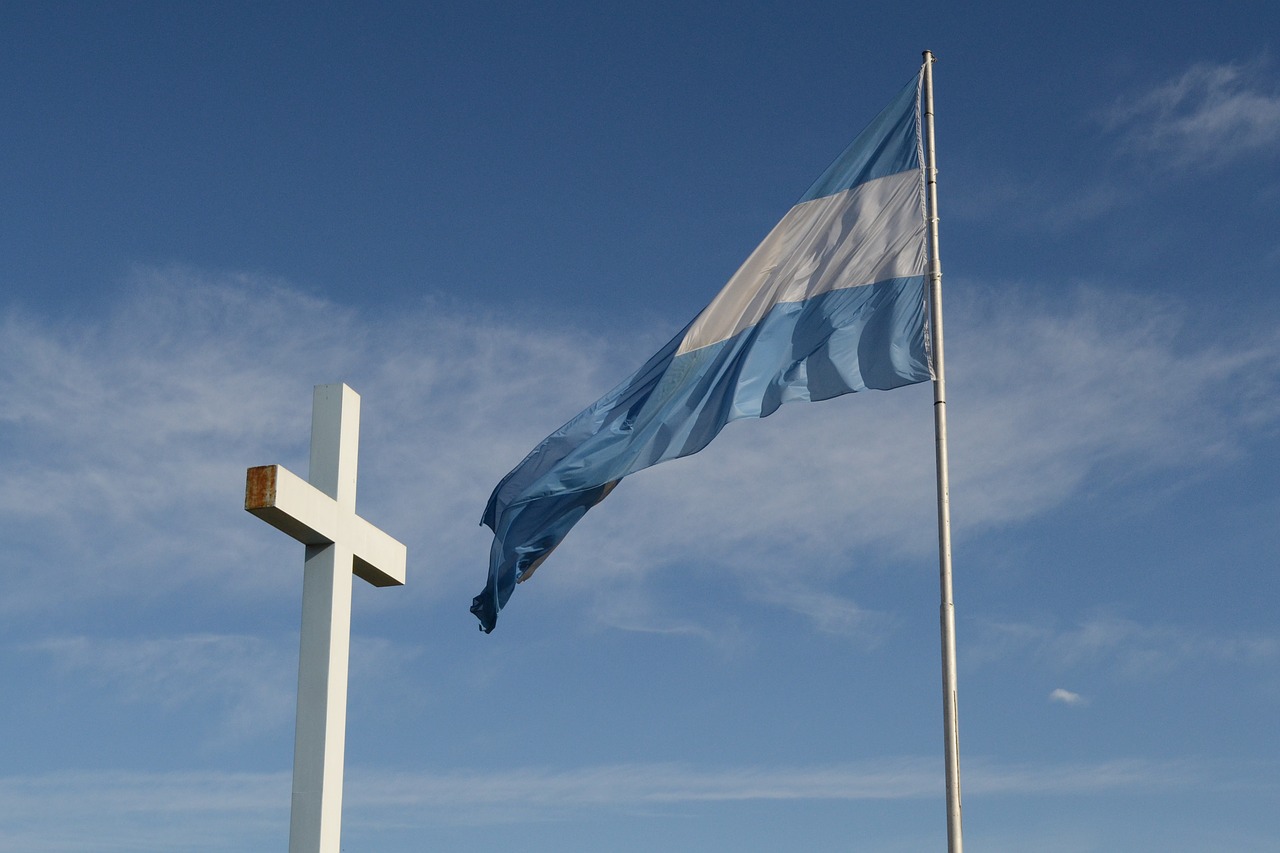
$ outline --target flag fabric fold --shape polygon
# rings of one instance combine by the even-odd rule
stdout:
[[[916,78],[869,124],[762,241],[705,310],[631,376],[540,443],[493,491],[481,521],[494,531],[487,585],[470,607],[488,633],[519,582],[528,578],[590,508],[604,499],[623,477],[655,464],[699,452],[732,420],[766,417],[786,402],[820,400],[867,389],[891,389],[931,378],[926,339],[926,232],[920,128],[920,77]]]

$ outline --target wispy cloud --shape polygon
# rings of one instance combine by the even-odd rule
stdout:
[[[600,385],[592,341],[572,342],[566,336],[514,335],[479,316],[454,317],[426,306],[407,319],[369,318],[263,280],[240,276],[208,276],[185,269],[143,269],[110,317],[72,323],[9,312],[0,341],[0,420],[8,440],[0,498],[13,567],[23,564],[23,550],[48,573],[44,584],[26,584],[3,607],[42,607],[80,597],[161,595],[195,581],[224,595],[255,594],[293,582],[292,573],[261,571],[264,536],[240,509],[245,468],[278,461],[305,476],[311,384],[346,380],[365,396],[360,511],[383,528],[445,558],[444,565],[479,564],[487,547],[476,525],[488,488],[561,411],[567,417],[564,388]],[[414,591],[429,588],[440,573],[417,574]],[[511,366],[534,364],[542,375],[521,374]]]
[[[406,774],[361,780],[365,804],[399,801],[403,806],[465,810],[491,806],[507,807],[517,802],[532,811],[604,807],[628,809],[646,804],[684,804],[709,802],[819,800],[896,800],[939,796],[943,783],[936,758],[890,758],[856,764],[813,767],[747,767],[706,770],[682,764],[641,764],[602,766],[560,771],[525,769],[498,773]],[[1179,787],[1205,775],[1188,763],[1129,760],[1061,765],[997,765],[978,758],[966,766],[966,793],[981,795],[1087,793]]]
[[[348,827],[393,826],[397,828],[446,824],[503,823],[567,818],[583,812],[636,814],[654,806],[677,808],[750,801],[874,801],[939,797],[942,782],[937,759],[904,757],[848,765],[706,769],[682,764],[637,764],[593,766],[562,770],[524,768],[483,772],[401,772],[355,767],[348,775],[345,801]],[[130,850],[207,850],[265,849],[281,840],[287,827],[288,773],[143,773],[102,771],[0,777],[0,850],[39,853]],[[1132,760],[1056,765],[1000,765],[974,758],[966,766],[965,793],[973,797],[1133,794],[1195,785],[1200,791],[1224,783],[1224,770],[1186,763]]]
[[[31,643],[18,650],[46,657],[55,669],[92,685],[120,703],[156,705],[170,710],[197,705],[212,719],[222,720],[214,738],[242,738],[285,726],[293,717],[293,682],[296,671],[296,650],[290,650],[286,644],[252,636],[190,635],[141,639],[91,638],[82,636],[53,638]]]
[[[1072,706],[1079,706],[1087,703],[1084,697],[1077,693],[1061,688],[1055,688],[1049,695],[1049,701]]]
[[[298,651],[296,634],[270,636],[187,634],[170,636],[135,638],[68,636],[48,638],[15,646],[9,653],[44,659],[38,665],[64,674],[67,678],[90,686],[121,706],[142,705],[160,708],[168,712],[197,708],[209,729],[189,732],[190,741],[223,744],[279,733],[293,724]],[[417,650],[397,646],[384,639],[359,636],[352,638],[353,679],[362,682],[392,682],[402,674],[402,669],[416,657]]]
[[[775,577],[763,580],[761,586],[752,589],[750,595],[757,599],[786,609],[807,619],[818,632],[854,638],[869,646],[875,645],[892,629],[894,621],[892,615],[867,609],[832,589],[790,583]]]
[[[994,295],[957,303],[948,323],[957,330],[951,360],[953,500],[964,522],[959,534],[1028,519],[1071,500],[1085,488],[1116,486],[1173,468],[1191,476],[1242,453],[1245,436],[1267,434],[1280,420],[1275,396],[1280,339],[1272,330],[1236,337],[1230,347],[1189,348],[1178,308],[1082,287],[1064,295],[1053,308],[1014,303]],[[628,479],[567,541],[555,571],[539,575],[538,583],[593,584],[603,575],[634,577],[652,566],[677,562],[710,572],[730,570],[757,596],[810,613],[816,626],[853,625],[828,607],[796,608],[830,593],[832,579],[880,552],[926,558],[932,549],[933,488],[931,420],[920,415],[929,402],[925,387],[782,410],[767,421],[732,425],[706,452]]]
[[[992,293],[975,309],[988,312],[984,321],[966,315],[969,346],[955,355],[953,399],[963,412],[956,418],[955,491],[966,499],[962,509],[970,523],[999,523],[1041,512],[1067,499],[1106,467],[1112,482],[1174,467],[1188,473],[1239,454],[1238,438],[1258,428],[1269,429],[1280,419],[1280,410],[1268,397],[1280,380],[1271,360],[1280,352],[1280,337],[1267,329],[1250,341],[1247,335],[1227,347],[1189,348],[1179,340],[1186,332],[1178,311],[1149,301],[1086,287],[1064,295],[1056,311],[1001,306]]]
[[[1280,637],[1260,635],[1217,635],[1171,625],[1145,623],[1108,614],[1094,614],[1072,625],[1042,624],[1023,622],[979,622],[971,645],[966,650],[966,658],[976,663],[1009,656],[1028,655],[1062,669],[1103,666],[1124,677],[1154,677],[1190,666],[1223,665],[1270,665],[1280,659]]]
[[[109,772],[58,773],[0,778],[0,851],[7,853],[90,853],[94,851],[226,851],[279,848],[287,842],[290,777],[286,772],[263,774],[211,772],[165,773]]]
[[[1196,64],[1176,78],[1164,82],[1146,94],[1118,102],[1109,116],[1110,124],[1135,148],[1158,156],[1153,165],[1218,167],[1245,155],[1272,155],[1280,141],[1280,88],[1270,64],[1265,59],[1248,64]]]
[[[377,606],[403,606],[446,591],[463,603],[482,585],[489,539],[476,523],[490,488],[532,445],[628,372],[658,336],[646,329],[607,337],[555,328],[529,329],[464,308],[431,304],[390,317],[374,317],[301,295],[278,282],[173,269],[143,269],[111,315],[97,320],[55,320],[10,311],[0,343],[0,423],[12,452],[1,462],[0,507],[11,569],[39,563],[44,583],[13,585],[2,606],[14,613],[197,588],[226,600],[294,591],[294,574],[254,569],[297,557],[291,543],[256,524],[240,510],[246,467],[277,461],[305,474],[311,384],[346,380],[363,395],[361,513],[409,545],[411,584]],[[1019,521],[1061,505],[1101,474],[1121,479],[1168,468],[1188,470],[1240,452],[1241,438],[1280,423],[1280,338],[1272,329],[1234,338],[1230,348],[1189,348],[1174,309],[1082,290],[1051,307],[969,297],[952,304],[953,497],[964,502],[960,532]],[[835,578],[879,552],[925,559],[931,546],[933,475],[928,388],[917,387],[783,409],[766,421],[734,424],[704,453],[631,477],[574,532],[534,582],[558,594],[593,596],[621,582],[641,591],[655,571],[677,564],[735,591],[804,614],[818,630],[870,637],[886,625],[852,598],[821,599]],[[614,621],[699,637],[707,627],[680,615],[658,625],[634,608]]]

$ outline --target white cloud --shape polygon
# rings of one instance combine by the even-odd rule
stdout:
[[[41,657],[66,678],[92,687],[98,695],[118,704],[157,707],[168,713],[183,709],[197,709],[208,730],[187,732],[191,742],[225,744],[288,731],[294,721],[298,650],[296,633],[271,636],[192,634],[142,638],[61,636],[25,643],[12,650],[20,655]],[[395,683],[419,650],[397,646],[384,639],[356,635],[351,646],[353,681]]]
[[[347,775],[344,822],[348,828],[390,826],[399,829],[447,824],[504,823],[562,818],[578,813],[637,813],[652,807],[752,801],[872,801],[940,797],[942,781],[938,758],[902,757],[850,765],[706,769],[680,764],[602,765],[560,770],[522,768],[484,772],[402,772],[353,767]],[[39,853],[137,850],[224,851],[278,847],[288,827],[289,776],[283,772],[254,774],[214,772],[148,773],[99,771],[0,776],[0,851]],[[971,797],[1130,793],[1194,786],[1205,791],[1223,771],[1183,763],[1130,760],[1059,765],[1000,765],[978,759],[967,762],[964,791]]]
[[[45,580],[5,599],[8,608],[41,607],[79,597],[160,595],[194,581],[234,596],[293,584],[293,574],[261,570],[290,545],[269,537],[241,509],[245,468],[279,461],[305,476],[311,384],[346,380],[365,396],[360,507],[365,516],[414,545],[412,556],[439,555],[448,567],[482,562],[485,546],[476,525],[488,488],[555,417],[563,386],[597,386],[591,341],[565,348],[567,336],[516,335],[481,318],[452,317],[427,307],[402,320],[374,320],[276,285],[241,276],[210,277],[182,269],[140,270],[132,291],[107,319],[66,322],[9,313],[0,342],[0,418],[12,451],[3,462],[0,496],[12,557],[7,571],[19,572],[23,563],[40,563]],[[439,572],[415,576],[415,588],[429,587]],[[532,378],[512,366],[536,364],[543,374]]]
[[[1085,289],[1063,295],[1057,307],[1032,307],[992,297],[957,304],[951,315],[950,400],[953,515],[958,536],[1027,519],[1066,503],[1087,488],[1122,486],[1172,468],[1191,480],[1196,473],[1242,453],[1242,436],[1273,430],[1280,417],[1275,398],[1280,338],[1270,331],[1234,339],[1232,348],[1188,349],[1177,311],[1148,301]],[[855,395],[819,405],[786,408],[763,422],[732,424],[706,452],[630,478],[569,537],[554,571],[539,574],[536,583],[595,584],[603,573],[632,578],[656,564],[692,564],[692,571],[732,572],[752,595],[810,615],[815,626],[883,630],[885,620],[836,619],[831,598],[819,609],[797,607],[832,595],[833,579],[887,553],[932,560],[934,491],[929,389],[921,386],[885,394]],[[849,601],[844,616],[865,612]]]
[[[362,804],[377,803],[444,810],[454,814],[492,806],[510,808],[514,803],[535,812],[596,807],[627,808],[660,803],[814,800],[896,800],[940,796],[943,781],[937,758],[887,758],[855,764],[814,767],[752,767],[704,769],[681,764],[635,764],[578,768],[562,771],[523,769],[496,773],[394,774],[360,779]],[[1084,793],[1117,790],[1139,790],[1182,786],[1196,777],[1185,763],[1130,760],[1045,766],[998,765],[976,758],[966,766],[965,792],[980,795]]]
[[[873,646],[893,627],[894,619],[891,615],[862,608],[854,601],[830,590],[792,585],[775,578],[764,579],[761,587],[752,589],[750,594],[755,598],[791,611],[809,620],[815,629],[823,633],[853,637]]]
[[[345,380],[363,395],[360,512],[410,546],[410,585],[372,606],[394,608],[447,592],[463,606],[482,584],[490,538],[476,524],[490,489],[537,441],[630,371],[662,334],[640,329],[606,337],[559,329],[531,329],[434,302],[392,317],[368,316],[300,294],[277,282],[171,268],[138,270],[132,291],[105,319],[69,320],[8,313],[0,343],[0,423],[12,450],[0,464],[0,518],[8,549],[5,608],[14,613],[195,589],[229,601],[295,593],[296,575],[268,568],[297,557],[294,545],[241,511],[245,468],[277,461],[304,475],[311,384]],[[622,582],[641,593],[635,607],[598,611],[628,627],[706,635],[706,624],[645,614],[642,592],[655,571],[678,564],[743,594],[804,614],[818,629],[872,640],[889,624],[844,593],[828,600],[834,580],[883,553],[928,560],[933,540],[933,461],[929,389],[916,387],[785,408],[765,421],[732,424],[706,452],[631,477],[579,527],[534,582],[552,594],[593,595]],[[1049,307],[972,296],[949,304],[953,498],[957,534],[1027,518],[1069,501],[1105,467],[1112,481],[1169,468],[1188,470],[1240,452],[1240,439],[1279,422],[1276,367],[1280,341],[1271,329],[1222,348],[1188,349],[1174,310],[1082,290]],[[40,565],[41,583],[18,582],[32,565]]]
[[[1109,614],[1094,614],[1070,626],[1018,622],[977,622],[972,642],[966,645],[966,660],[974,664],[1021,655],[1029,655],[1063,670],[1102,666],[1123,677],[1150,678],[1192,666],[1251,665],[1269,665],[1280,659],[1280,638],[1261,635],[1217,635],[1171,625],[1147,624]]]
[[[213,737],[238,739],[283,727],[292,721],[297,652],[288,643],[251,636],[189,635],[143,639],[122,639],[80,636],[51,638],[27,644],[20,652],[35,653],[48,658],[56,669],[87,683],[119,703],[157,706],[170,710],[198,705],[211,720],[221,720]]]
[[[1094,288],[1063,294],[1056,310],[1012,306],[989,291],[984,302],[973,306],[987,317],[964,316],[968,341],[957,346],[951,391],[956,448],[953,463],[957,512],[967,523],[996,524],[1039,513],[1068,500],[1087,480],[1105,470],[1113,481],[1171,468],[1189,471],[1239,454],[1238,437],[1260,426],[1273,427],[1280,419],[1280,409],[1271,399],[1280,380],[1273,361],[1280,352],[1280,337],[1268,329],[1250,340],[1247,334],[1233,339],[1233,346],[1190,349],[1179,340],[1186,333],[1177,308]]]
[[[1163,83],[1141,97],[1119,102],[1111,113],[1111,121],[1134,147],[1159,156],[1153,165],[1191,166],[1219,166],[1246,154],[1269,155],[1280,142],[1280,91],[1265,60],[1246,65],[1198,63],[1178,77]]]
[[[1080,694],[1061,688],[1056,688],[1049,694],[1049,701],[1072,706],[1086,704],[1086,700]]]
[[[286,845],[290,778],[287,773],[262,774],[210,772],[155,773],[104,771],[0,777],[0,850],[6,853],[72,853],[148,851],[227,851],[280,848]]]

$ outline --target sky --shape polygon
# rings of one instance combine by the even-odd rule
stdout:
[[[946,326],[965,842],[980,851],[1280,851],[1280,621],[1280,290],[1280,7],[1232,1],[1209,3],[844,3],[0,3],[0,670],[0,853],[282,850],[287,836],[303,548],[242,510],[245,469],[276,462],[305,477],[312,386],[345,381],[363,398],[358,512],[409,548],[404,588],[354,587],[343,851],[914,851],[946,849],[931,392],[927,384],[786,407],[765,420],[734,423],[703,453],[630,476],[513,597],[493,635],[483,635],[467,608],[484,584],[491,534],[477,524],[491,488],[542,438],[630,373],[700,310],[783,213],[933,51]]]

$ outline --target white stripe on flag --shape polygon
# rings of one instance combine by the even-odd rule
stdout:
[[[693,323],[676,354],[681,354],[725,340],[758,323],[778,303],[800,302],[831,291],[926,273],[920,170],[914,169],[867,182],[846,191],[798,204],[785,215]]]

